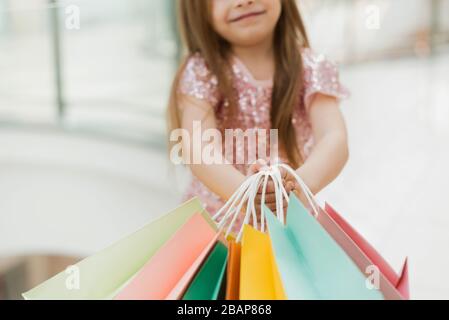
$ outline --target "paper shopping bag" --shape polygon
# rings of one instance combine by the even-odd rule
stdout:
[[[379,300],[384,298],[379,291],[368,286],[366,277],[359,269],[345,252],[333,239],[318,222],[304,207],[292,192],[290,199],[287,214],[287,225],[283,226],[275,217],[268,208],[264,208],[266,215],[270,237],[272,244],[275,258],[286,294],[289,299],[334,299]]]
[[[268,235],[257,230],[246,224],[244,227],[242,242],[240,280],[240,300],[281,300],[286,298],[272,251],[270,240]]]
[[[229,255],[227,268],[226,281],[226,300],[239,300],[240,275],[241,251],[241,244],[237,243],[233,240],[230,240],[228,245],[229,247]]]
[[[133,278],[129,283],[115,298],[117,300],[151,300],[178,299],[202,262],[218,237],[218,233],[208,223],[201,214],[195,214],[191,219],[174,234],[145,265]]]
[[[409,299],[408,272],[407,262],[406,260],[399,276],[383,257],[378,253],[376,249],[372,246],[340,215],[327,203],[324,210],[320,210],[318,221],[334,239],[345,251],[357,265],[362,272],[368,272],[373,265],[377,267],[379,272],[379,287],[381,291],[386,299]]]
[[[188,286],[191,282],[193,278],[198,271],[202,264],[207,258],[216,243],[219,239],[220,234],[218,232],[216,235],[210,242],[197,258],[189,269],[178,282],[171,292],[166,296],[165,300],[177,300],[181,299]]]
[[[223,284],[226,271],[226,267],[228,256],[228,248],[222,243],[218,241],[215,247],[199,271],[183,296],[183,300],[217,300]]]
[[[70,275],[62,272],[22,295],[26,299],[62,299],[66,300],[73,299],[110,299],[129,281],[173,234],[195,214],[200,211],[211,226],[215,225],[206,212],[198,199],[192,199],[171,212],[152,222],[130,235],[118,241],[107,248],[79,262],[75,266],[79,279],[79,288],[72,289],[66,285]]]

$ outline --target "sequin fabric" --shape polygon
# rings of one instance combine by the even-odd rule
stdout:
[[[233,57],[231,63],[233,74],[233,85],[238,95],[238,110],[233,117],[229,120],[227,101],[220,96],[217,79],[210,71],[205,61],[200,54],[196,53],[189,58],[180,80],[180,92],[198,99],[207,101],[213,108],[218,128],[224,137],[224,130],[238,128],[244,130],[251,128],[266,129],[271,129],[270,117],[271,99],[273,85],[272,80],[256,80],[247,68],[237,57]],[[301,96],[298,105],[295,109],[292,119],[296,133],[298,146],[303,159],[307,159],[314,145],[311,125],[308,116],[308,110],[315,94],[319,93],[337,98],[339,100],[347,98],[349,94],[346,88],[341,85],[339,79],[338,66],[321,54],[317,54],[309,49],[302,49],[301,54],[303,59],[304,83],[302,92],[297,93]],[[224,201],[211,191],[196,178],[192,176],[192,180],[184,195],[183,200],[187,200],[196,196],[201,200],[206,210],[212,215],[224,205]],[[247,145],[237,143],[230,152],[238,154],[247,153]],[[246,175],[249,164],[233,164],[239,171]],[[233,231],[239,230],[242,222],[240,217],[234,226]],[[226,159],[234,159],[231,154],[225,154]]]

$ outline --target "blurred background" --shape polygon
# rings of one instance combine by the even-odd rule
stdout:
[[[94,253],[178,205],[189,173],[170,165],[167,157],[164,113],[170,85],[180,54],[173,0],[0,0],[0,299],[20,299],[20,294],[82,258]],[[322,52],[340,63],[341,80],[352,92],[352,98],[342,104],[350,136],[351,158],[342,175],[320,195],[321,199],[328,200],[399,270],[405,257],[409,255],[412,299],[449,299],[449,281],[445,275],[449,269],[447,250],[449,243],[449,193],[449,0],[300,0],[299,4],[315,51]]]

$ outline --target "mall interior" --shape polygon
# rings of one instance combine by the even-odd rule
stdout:
[[[190,174],[185,168],[172,165],[168,159],[165,114],[171,82],[183,53],[178,34],[174,0],[0,0],[0,299],[21,299],[21,294],[77,261],[98,251],[179,205]],[[297,0],[314,50],[325,54],[339,64],[341,81],[351,92],[351,98],[340,103],[349,132],[350,158],[341,176],[319,194],[319,198],[332,204],[370,241],[398,271],[405,258],[409,259],[411,295],[413,299],[449,299],[449,256],[446,249],[449,244],[449,39],[449,0]]]

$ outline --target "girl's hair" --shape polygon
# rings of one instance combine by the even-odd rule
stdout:
[[[274,33],[273,45],[275,60],[275,70],[271,109],[271,128],[278,129],[280,145],[284,148],[290,164],[298,167],[303,161],[297,145],[296,137],[292,121],[293,111],[298,102],[303,85],[303,65],[300,48],[309,47],[309,42],[301,16],[295,0],[280,0],[282,4],[282,11]],[[178,105],[179,98],[178,94],[179,82],[188,58],[193,54],[199,52],[208,66],[211,72],[218,79],[218,88],[222,96],[230,102],[230,112],[237,112],[236,101],[232,84],[231,69],[228,62],[231,47],[229,43],[214,31],[211,20],[211,1],[199,0],[178,0],[178,15],[180,31],[187,55],[183,60],[174,80],[169,101],[168,114],[168,128],[172,130],[180,127],[180,119]]]

